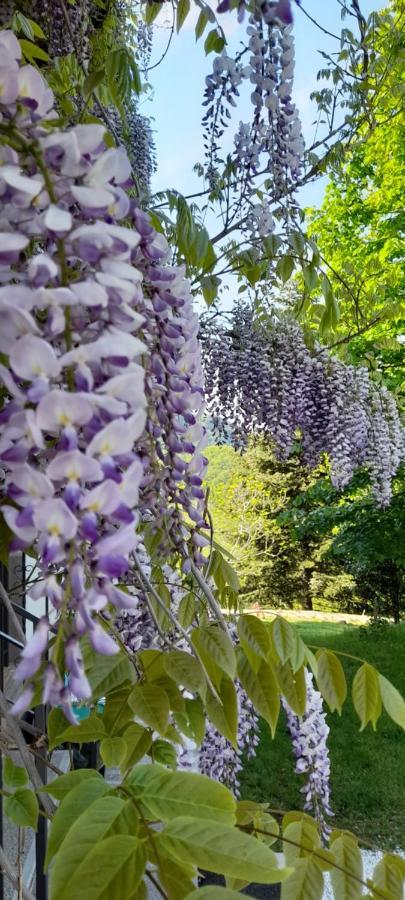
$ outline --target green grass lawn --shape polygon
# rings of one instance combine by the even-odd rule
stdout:
[[[336,712],[327,716],[331,732],[330,737],[332,807],[336,815],[330,824],[352,830],[359,836],[383,848],[405,847],[405,736],[383,711],[375,733],[369,724],[363,733],[359,733],[359,722],[349,696],[345,704],[341,718]],[[310,645],[322,646],[366,659],[391,681],[405,695],[405,625],[389,625],[377,629],[324,623],[304,623],[297,626],[302,638]],[[271,807],[285,810],[302,808],[302,796],[299,791],[303,781],[293,773],[294,763],[290,740],[285,729],[285,719],[283,713],[273,742],[266,722],[261,725],[261,741],[256,758],[246,764],[242,779],[242,797],[269,803]],[[357,668],[360,664],[341,657],[349,685]]]

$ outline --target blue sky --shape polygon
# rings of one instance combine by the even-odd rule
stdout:
[[[158,164],[158,169],[153,182],[153,189],[175,188],[185,194],[202,188],[202,181],[192,172],[194,163],[203,161],[202,127],[202,101],[206,75],[211,71],[213,55],[205,56],[202,39],[196,43],[194,29],[199,10],[195,6],[179,35],[175,34],[166,58],[150,75],[153,92],[152,98],[143,102],[142,111],[153,118]],[[319,49],[329,52],[337,50],[338,42],[324,34],[306,18],[301,10],[296,7],[294,29],[296,49],[295,100],[299,109],[306,143],[311,144],[314,138],[315,109],[309,98],[317,84],[316,73],[323,64]],[[339,34],[342,26],[338,0],[302,0],[307,12],[329,31]],[[164,9],[156,21],[151,64],[158,60],[166,45],[169,33],[170,5],[165,2]],[[239,25],[234,14],[223,14],[221,21],[226,31],[231,49],[236,49],[243,37],[246,23]],[[314,186],[309,186],[302,198],[305,205],[317,205],[321,202],[324,186],[321,181]],[[246,122],[250,116],[249,95],[243,98],[237,116]],[[362,10],[366,15],[383,5],[373,0],[362,0]]]

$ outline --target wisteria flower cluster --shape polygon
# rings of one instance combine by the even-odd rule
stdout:
[[[236,797],[240,797],[240,789],[239,774],[243,768],[243,758],[250,759],[256,755],[256,749],[259,743],[259,722],[252,703],[238,681],[236,685],[238,708],[237,748],[234,748],[230,742],[216,730],[215,726],[208,720],[206,724],[206,733],[198,752],[198,767],[200,772],[224,784],[233,792]]]
[[[375,495],[380,505],[387,506],[391,497],[391,482],[403,457],[404,448],[403,431],[394,398],[386,388],[373,382],[365,368],[347,365],[318,346],[312,353],[306,346],[299,325],[293,322],[275,320],[269,330],[256,322],[250,309],[239,305],[235,311],[233,322],[230,329],[205,329],[202,334],[208,414],[214,430],[222,440],[230,440],[242,447],[249,433],[262,432],[270,436],[283,456],[288,455],[299,432],[302,441],[304,461],[311,466],[317,465],[322,454],[327,454],[330,460],[332,482],[340,490],[350,482],[356,468],[365,466],[369,470]]]
[[[290,708],[284,698],[282,702],[287,716],[287,725],[292,741],[293,749],[296,759],[295,772],[300,775],[308,776],[304,786],[300,789],[304,796],[304,809],[312,813],[316,819],[322,836],[326,839],[330,830],[326,818],[334,815],[330,803],[330,761],[327,741],[330,729],[327,724],[321,693],[314,688],[313,681],[313,675],[306,668],[305,673],[307,693],[306,711],[302,717],[298,717]]]
[[[78,642],[85,633],[96,653],[114,654],[119,648],[103,625],[102,612],[130,608],[135,600],[116,585],[128,573],[144,511],[161,530],[170,552],[174,545],[190,566],[190,555],[198,566],[203,560],[205,501],[202,478],[206,461],[201,452],[205,433],[195,420],[203,401],[201,362],[197,337],[198,321],[183,270],[166,265],[168,250],[164,237],[154,231],[146,216],[126,194],[131,168],[123,149],[106,149],[103,124],[78,125],[62,132],[52,126],[54,96],[36,68],[21,64],[21,47],[12,32],[0,31],[2,65],[0,73],[0,188],[3,206],[0,221],[0,311],[2,322],[0,350],[9,363],[0,367],[5,399],[0,415],[0,458],[5,474],[3,515],[14,536],[13,548],[29,548],[37,558],[42,580],[30,591],[33,597],[47,594],[53,609],[52,627],[56,636],[48,663],[45,658],[50,624],[45,617],[23,651],[16,676],[27,685],[14,710],[19,712],[32,701],[35,674],[43,670],[43,702],[61,706],[72,720],[71,696],[86,700],[91,694]]]
[[[292,98],[294,67],[294,44],[288,11],[289,4],[266,3],[250,17],[247,29],[247,45],[233,60],[225,51],[213,61],[213,73],[207,77],[204,105],[208,107],[203,119],[208,166],[207,177],[214,184],[219,158],[220,140],[232,116],[229,107],[235,107],[242,82],[250,82],[252,89],[253,118],[251,123],[240,122],[234,139],[234,152],[232,156],[232,167],[240,196],[236,205],[238,212],[244,212],[243,225],[253,239],[269,234],[274,227],[270,204],[285,202],[285,209],[279,210],[287,220],[294,212],[293,191],[301,170],[304,145],[298,112]],[[259,174],[271,173],[272,183],[269,196],[259,200],[255,193],[254,178]],[[244,59],[246,52],[250,54],[247,65]]]

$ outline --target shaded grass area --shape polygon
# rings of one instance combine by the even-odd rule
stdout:
[[[359,733],[359,722],[351,700],[351,681],[360,663],[340,656],[348,681],[350,691],[340,718],[336,712],[327,716],[331,731],[330,738],[332,807],[335,813],[331,825],[352,830],[359,836],[383,848],[405,847],[405,734],[388,717],[384,710],[374,733],[369,724],[363,733]],[[360,657],[371,663],[405,695],[405,624],[366,628],[328,623],[304,623],[296,626],[307,645],[323,647]],[[301,779],[294,774],[294,761],[290,740],[286,732],[284,715],[281,714],[276,736],[272,742],[267,723],[261,723],[261,740],[256,758],[246,763],[241,780],[243,797],[269,803],[271,807],[284,810],[302,808]]]

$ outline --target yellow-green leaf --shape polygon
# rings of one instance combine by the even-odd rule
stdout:
[[[65,838],[72,826],[75,825],[82,812],[88,809],[97,799],[105,794],[110,790],[110,786],[102,779],[93,778],[87,780],[85,783],[79,782],[64,798],[57,809],[51,824],[47,847],[46,865],[47,866],[59,849],[62,842]]]
[[[296,651],[297,634],[292,625],[285,619],[280,616],[277,616],[272,623],[271,629],[274,645],[281,662],[283,664],[288,660],[292,658]]]
[[[404,860],[393,854],[386,854],[375,867],[373,874],[372,881],[376,888],[386,891],[392,900],[403,900],[405,875],[405,864]]]
[[[24,767],[17,766],[9,756],[6,756],[4,760],[3,773],[4,784],[8,787],[17,788],[22,787],[28,783],[28,775]]]
[[[114,737],[107,737],[102,740],[100,746],[100,752],[103,762],[108,767],[119,767],[127,755],[127,746],[124,739],[118,736]]]
[[[238,715],[238,710],[236,693],[233,681],[225,676],[222,677],[218,691],[219,699],[210,691],[207,692],[206,705],[206,710],[207,716],[221,734],[229,740],[234,747],[236,747],[236,742]]]
[[[280,709],[280,694],[277,679],[270,665],[263,660],[260,663],[257,673],[253,669],[248,660],[241,651],[238,656],[238,676],[246,692],[254,705],[256,710],[269,724],[273,737],[275,733]]]
[[[340,661],[333,652],[326,650],[319,650],[316,655],[318,669],[317,678],[318,688],[332,711],[337,710],[340,715],[342,707],[347,695],[347,687],[345,675]]]
[[[197,818],[179,817],[168,824],[156,839],[164,852],[178,860],[194,864],[201,868],[220,874],[266,884],[277,883],[287,877],[291,870],[278,868],[277,857],[270,849],[253,837],[232,827],[205,820],[201,822]]]
[[[147,816],[153,819],[171,820],[179,816],[194,816],[231,825],[235,820],[235,801],[230,791],[223,785],[203,775],[184,771],[171,771],[157,764],[137,766],[126,780],[126,784],[143,808]]]
[[[121,773],[123,773],[133,766],[149,751],[152,741],[152,735],[150,731],[139,725],[134,723],[128,727],[124,733],[124,738],[126,746],[126,754],[121,764]]]
[[[168,725],[170,708],[169,698],[163,689],[153,684],[138,684],[132,690],[128,698],[129,705],[137,717],[146,725],[164,736]]]
[[[363,879],[363,866],[361,853],[356,840],[353,836],[347,833],[343,833],[330,842],[330,847],[339,868],[332,868],[331,873],[331,880],[334,893],[336,900],[358,900],[362,892],[361,885],[359,879]]]
[[[236,672],[236,659],[233,645],[227,634],[217,625],[210,625],[194,629],[191,634],[191,639],[208,673],[218,688],[223,674],[224,673],[234,680]]]
[[[302,818],[297,821],[289,822],[283,829],[283,850],[287,864],[290,865],[294,863],[295,859],[307,857],[312,854],[312,851],[320,846],[320,839],[317,827],[315,821],[303,816]]]
[[[405,701],[397,689],[392,685],[390,681],[380,674],[378,674],[382,701],[386,711],[392,720],[405,730]]]
[[[105,783],[100,773],[93,769],[77,769],[60,776],[41,789],[44,792],[48,793],[57,800],[63,800],[65,796],[83,781],[94,779],[103,784]]]
[[[17,788],[11,796],[7,796],[4,801],[4,811],[7,817],[11,819],[17,826],[29,827],[36,830],[39,811],[38,801],[34,792],[27,788]]]
[[[270,640],[268,627],[255,616],[251,615],[241,615],[238,620],[237,627],[240,642],[250,660],[251,658],[248,651],[252,651],[260,658],[267,660],[270,650]]]
[[[167,674],[178,684],[193,692],[200,692],[205,693],[206,683],[204,673],[200,664],[190,653],[178,650],[174,650],[164,654],[164,664]]]
[[[324,882],[322,873],[312,856],[307,856],[296,860],[293,872],[286,881],[283,882],[281,890],[281,900],[321,900],[323,893]]]
[[[80,722],[77,726],[71,725],[59,736],[60,742],[82,743],[91,742],[96,742],[102,739],[105,735],[105,727],[101,717],[94,712]]]
[[[380,685],[377,671],[366,662],[358,670],[354,677],[352,687],[352,693],[353,703],[361,722],[361,730],[363,730],[370,720],[375,731],[377,720],[381,714],[382,708]]]
[[[281,691],[292,710],[300,717],[304,714],[306,706],[306,693],[305,670],[303,667],[294,673],[290,663],[286,662],[283,666],[280,665],[277,669],[277,677]]]
[[[68,881],[63,878],[63,865],[61,865],[62,874],[56,885],[56,866],[52,869],[51,884],[51,900],[108,900],[121,897],[134,897],[137,885],[143,876],[145,868],[145,854],[144,847],[138,838],[127,834],[119,834],[110,836],[92,846],[86,856],[77,868],[72,878]]]

